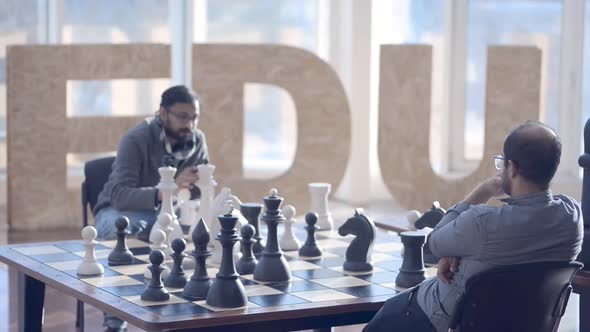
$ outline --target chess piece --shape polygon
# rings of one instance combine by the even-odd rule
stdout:
[[[96,241],[97,233],[96,229],[92,226],[86,226],[81,230],[81,235],[84,240],[85,252],[85,256],[80,264],[77,269],[77,274],[85,276],[94,275],[100,275],[104,273],[104,267],[100,263],[96,261],[95,248],[99,241]]]
[[[411,210],[406,213],[405,218],[407,222],[407,226],[409,230],[416,230],[415,224],[417,220],[421,217],[421,213],[419,211],[415,210]]]
[[[202,217],[196,224],[191,236],[194,245],[194,249],[191,254],[193,256],[196,263],[194,273],[185,286],[182,295],[191,299],[204,299],[207,295],[211,285],[211,280],[208,274],[206,266],[206,260],[211,254],[207,247],[210,240],[210,234],[206,224]]]
[[[213,212],[216,216],[225,214],[228,210],[230,206],[235,206],[233,201],[240,201],[235,196],[231,194],[231,188],[224,187],[214,201],[213,208]],[[216,265],[220,264],[223,249],[219,242],[212,245],[210,244],[212,255],[209,262]],[[247,224],[247,220],[242,215],[239,211],[234,210],[233,214],[238,218],[236,225],[237,229],[239,230],[243,224]],[[212,228],[211,235],[219,235],[220,227],[219,221],[211,224],[216,226]],[[234,261],[239,260],[239,249],[236,245],[233,249],[234,257]]]
[[[131,233],[127,229],[130,220],[126,217],[122,216],[115,221],[115,225],[117,229],[117,242],[115,248],[111,252],[108,257],[108,265],[111,266],[121,265],[125,265],[133,263],[134,257],[133,253],[128,249],[126,242],[126,236]]]
[[[331,230],[333,227],[333,218],[329,210],[328,205],[328,197],[330,193],[331,189],[331,184],[327,183],[311,183],[308,185],[311,196],[311,211],[318,213],[318,224],[319,230]]]
[[[216,237],[223,249],[220,268],[206,298],[206,303],[211,306],[222,308],[236,308],[245,307],[247,303],[247,296],[243,285],[235,268],[233,257],[233,246],[240,239],[235,228],[239,218],[233,215],[233,207],[231,207],[227,213],[218,217],[221,227],[220,233]]]
[[[406,288],[415,286],[422,282],[426,277],[422,249],[426,239],[426,235],[418,231],[407,231],[400,234],[402,242],[404,246],[404,254],[401,268],[400,269],[395,281],[396,285]]]
[[[289,251],[293,250],[297,250],[301,247],[299,240],[295,236],[293,232],[293,228],[292,227],[295,222],[294,216],[296,212],[295,208],[291,205],[286,205],[283,209],[283,213],[285,218],[284,227],[284,231],[280,239],[280,245],[282,250]]]
[[[425,230],[424,234],[428,234],[440,221],[444,216],[446,212],[440,205],[438,201],[434,201],[430,210],[425,212],[420,218],[416,220],[415,225],[416,229],[421,230]],[[439,258],[433,254],[430,250],[429,242],[428,237],[423,249],[424,263],[430,265],[437,265]]]
[[[188,280],[184,271],[182,264],[183,260],[188,255],[183,252],[186,248],[186,241],[182,238],[177,238],[172,241],[171,247],[172,246],[173,253],[171,255],[174,262],[171,270],[169,274],[164,281],[164,286],[171,288],[184,288]]]
[[[215,166],[211,164],[202,164],[197,166],[199,176],[199,180],[196,182],[196,186],[200,189],[201,193],[199,211],[199,217],[202,218],[207,225],[207,229],[211,228],[212,219],[215,215],[212,213],[213,203],[215,195],[215,188],[217,184],[213,177],[213,173],[215,169]],[[189,230],[189,234],[193,233],[197,223],[195,222]]]
[[[236,264],[236,268],[237,272],[241,275],[248,274],[252,274],[258,262],[253,253],[252,247],[255,242],[252,238],[255,232],[254,226],[248,224],[241,227],[241,235],[240,246],[242,255],[239,259]]]
[[[183,237],[183,232],[177,217],[174,211],[173,198],[174,191],[178,188],[174,180],[174,176],[176,172],[176,168],[167,166],[158,168],[158,170],[161,179],[157,187],[162,194],[161,208],[157,219],[159,220],[160,216],[166,213],[170,215],[172,221],[170,226],[172,227],[171,234],[167,234],[167,239],[179,238]],[[156,222],[152,227],[150,234],[156,230],[160,229],[159,222]],[[167,247],[170,247],[169,242]]]
[[[314,212],[310,212],[306,214],[305,219],[307,226],[305,226],[308,235],[304,244],[299,250],[299,255],[305,257],[317,257],[321,256],[321,249],[318,247],[315,236],[315,232],[320,228],[316,224],[318,219],[318,215]]]
[[[167,301],[170,297],[170,296],[166,288],[163,286],[161,278],[161,273],[164,269],[161,265],[164,260],[164,253],[160,250],[156,249],[151,252],[149,256],[149,260],[151,264],[148,268],[149,268],[153,277],[150,281],[146,289],[142,293],[140,297],[142,301],[155,301],[153,302]]]
[[[288,265],[279,246],[278,239],[277,228],[279,223],[285,220],[284,216],[281,213],[280,207],[284,198],[278,196],[277,190],[273,188],[270,192],[270,195],[264,198],[265,212],[261,219],[267,224],[268,234],[266,246],[261,255],[254,271],[254,280],[261,281],[272,282],[289,281],[291,273]]]
[[[197,219],[197,211],[199,207],[200,203],[198,200],[184,200],[180,206],[180,210],[181,216],[179,220],[180,224],[187,226],[191,226],[196,223]]]
[[[173,235],[174,228],[172,226],[173,218],[170,214],[166,213],[160,213],[157,218],[156,224],[160,226],[156,230],[152,229],[150,233],[150,241],[151,243],[152,234],[158,231],[158,230],[162,230],[165,234],[164,243],[164,247],[158,249],[163,250],[167,254],[172,254],[171,243],[171,238]]]
[[[263,205],[258,203],[244,203],[240,205],[240,209],[242,214],[247,220],[249,224],[255,228],[255,233],[253,238],[255,241],[252,248],[254,255],[258,258],[261,254],[265,246],[262,243],[262,238],[259,231],[259,220],[260,214],[262,210]]]
[[[149,239],[152,244],[149,246],[151,250],[150,253],[154,250],[162,250],[163,252],[167,252],[168,246],[165,244],[166,240],[166,234],[160,229],[154,232],[150,232],[150,239]],[[170,270],[167,265],[163,264],[164,269],[161,274],[162,278],[166,278],[169,274]],[[144,278],[147,280],[151,279],[152,275],[148,265],[144,272]]]
[[[347,271],[362,272],[372,271],[373,267],[370,263],[371,260],[372,246],[376,236],[376,228],[373,221],[367,216],[363,214],[363,209],[355,209],[355,213],[354,217],[348,219],[343,225],[339,227],[338,232],[342,237],[351,234],[356,236],[350,243],[346,252],[346,260],[343,265],[343,269]]]

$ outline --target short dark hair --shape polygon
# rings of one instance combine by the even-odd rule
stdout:
[[[196,101],[200,101],[196,93],[190,89],[183,85],[176,85],[178,86],[173,86],[164,91],[161,97],[160,107],[169,107],[177,103],[193,103]]]
[[[544,190],[548,189],[550,182],[555,174],[560,162],[561,152],[562,147],[560,138],[555,131],[546,125],[536,121],[527,121],[511,131],[505,140],[503,149],[505,166],[507,166],[508,160],[513,161],[522,177]]]

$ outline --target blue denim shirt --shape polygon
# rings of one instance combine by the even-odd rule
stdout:
[[[486,205],[470,205],[464,202],[458,204],[451,208],[431,233],[429,237],[430,248],[433,254],[439,257],[457,256],[461,258],[459,268],[448,285],[434,277],[426,280],[419,286],[417,302],[439,332],[447,331],[450,317],[460,296],[464,293],[467,279],[477,273],[497,266],[547,261],[570,261],[575,259],[581,250],[583,235],[583,221],[580,206],[574,199],[561,195],[552,195],[550,190],[501,200],[508,204],[497,207]]]

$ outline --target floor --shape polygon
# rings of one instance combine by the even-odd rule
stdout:
[[[75,299],[62,294],[54,289],[48,288],[45,301],[46,305],[44,323],[44,332],[58,332],[75,331],[75,319],[76,303]],[[0,245],[27,242],[37,242],[80,239],[79,229],[70,229],[39,233],[23,232],[8,232],[4,218],[0,217]],[[6,265],[0,264],[0,331],[16,331],[15,323],[10,324],[11,310],[14,301],[9,296],[9,274]],[[578,298],[577,294],[572,294],[566,313],[562,320],[559,332],[576,332],[578,323]],[[86,304],[86,326],[86,332],[102,331],[102,312]],[[360,331],[364,325],[351,326],[335,328],[334,331],[343,332]],[[0,203],[0,216],[5,216],[5,205]],[[138,328],[131,326],[129,331],[144,331]],[[380,206],[372,208],[381,210]],[[345,214],[349,212],[347,207]],[[336,209],[340,210],[336,205]]]

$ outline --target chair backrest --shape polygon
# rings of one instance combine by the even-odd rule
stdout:
[[[556,331],[561,317],[564,313],[572,289],[570,283],[575,273],[584,266],[578,262],[542,262],[525,264],[505,266],[482,272],[473,276],[467,281],[465,294],[459,302],[451,318],[450,328],[460,327],[459,331],[464,332],[476,331],[481,332],[491,331],[546,332]]]
[[[86,162],[84,169],[85,180],[82,184],[82,197],[83,219],[83,225],[85,226],[88,224],[87,219],[87,207],[89,206],[91,211],[93,209],[97,201],[98,197],[109,177],[111,173],[113,163],[116,157],[104,157]]]

